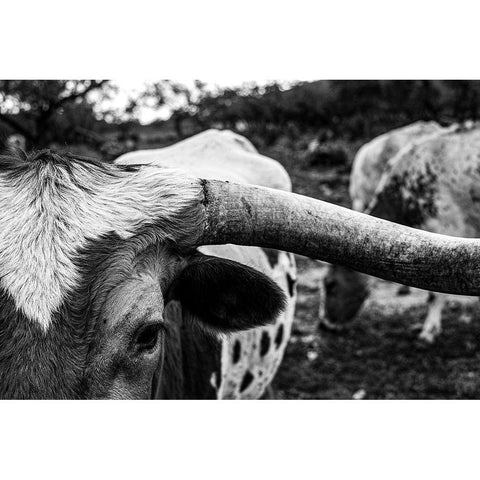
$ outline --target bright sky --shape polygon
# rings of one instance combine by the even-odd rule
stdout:
[[[117,109],[121,109],[127,105],[129,97],[137,95],[142,89],[146,82],[138,80],[113,80],[113,83],[118,86],[119,90],[117,95],[113,98],[111,102],[105,102],[107,107]],[[167,108],[158,109],[142,108],[139,111],[139,116],[140,122],[146,124],[160,118],[163,119],[167,119],[170,113]]]

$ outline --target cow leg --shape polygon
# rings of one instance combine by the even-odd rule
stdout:
[[[436,293],[431,293],[430,291],[428,302],[428,311],[426,319],[425,319],[421,333],[419,334],[419,338],[431,344],[441,332],[441,316],[443,307],[447,299],[447,295]]]

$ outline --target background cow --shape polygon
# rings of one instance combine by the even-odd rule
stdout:
[[[388,167],[389,161],[393,159],[402,148],[408,147],[411,142],[421,141],[443,130],[437,122],[418,121],[409,125],[390,131],[375,138],[359,148],[352,164],[349,186],[349,193],[353,210],[365,212],[375,196],[375,192],[382,177]],[[358,273],[350,270],[332,266],[328,271],[320,287],[320,301],[319,314],[320,324],[328,329],[339,329],[353,319],[368,294],[367,282],[358,282]]]
[[[421,137],[405,147],[389,161],[383,162],[384,170],[374,195],[370,196],[372,189],[360,191],[358,185],[367,184],[354,176],[360,172],[358,165],[352,171],[352,194],[359,194],[358,198],[351,196],[355,206],[368,204],[366,211],[372,215],[432,232],[465,237],[478,237],[480,233],[479,183],[480,177],[480,128],[454,126],[448,129],[436,129],[436,133]],[[324,279],[326,298],[322,299],[321,322],[333,327],[344,325],[353,319],[368,294],[368,277],[340,266],[331,266]],[[446,300],[446,295],[430,293],[428,303],[428,313],[419,337],[431,343],[441,331],[441,312]],[[368,150],[367,144],[360,157],[360,162],[365,166]]]
[[[273,323],[243,332],[235,332],[215,338],[208,338],[207,347],[200,352],[201,357],[194,363],[188,363],[188,371],[175,373],[176,377],[203,378],[202,392],[195,392],[196,397],[207,395],[217,398],[251,399],[261,397],[273,378],[280,364],[289,338],[294,315],[296,295],[296,269],[293,255],[275,250],[233,245],[200,246],[200,251],[209,255],[226,258],[254,268],[274,279],[285,294],[287,300],[286,307]],[[291,192],[291,183],[288,174],[278,162],[258,154],[254,146],[246,138],[229,131],[209,130],[167,148],[132,152],[119,157],[115,162],[120,165],[149,164],[177,169],[182,175],[235,182],[242,184],[254,184]],[[170,308],[172,331],[181,325],[181,307]],[[176,332],[180,344],[185,348],[189,348],[181,334]],[[217,355],[210,363],[206,361],[211,355],[212,344]],[[187,391],[181,396],[191,396],[191,392]],[[163,396],[173,395],[164,391]],[[257,292],[251,291],[252,297]]]

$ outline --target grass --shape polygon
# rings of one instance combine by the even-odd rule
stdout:
[[[462,306],[461,310],[472,314],[474,319],[469,325],[458,322],[460,308],[448,305],[444,310],[443,323],[444,331],[432,346],[417,340],[418,331],[411,326],[424,320],[426,305],[413,307],[405,312],[386,315],[381,307],[374,305],[363,312],[347,331],[340,333],[318,331],[315,313],[318,307],[318,290],[302,283],[301,279],[309,268],[319,268],[309,259],[299,259],[300,282],[298,291],[299,297],[291,340],[273,386],[277,398],[286,399],[351,399],[357,392],[365,398],[380,399],[425,399],[480,398],[480,319],[475,318],[476,311],[474,306]]]

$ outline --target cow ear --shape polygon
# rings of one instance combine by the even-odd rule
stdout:
[[[168,298],[181,302],[183,308],[202,321],[204,325],[218,332],[230,332],[252,328],[273,322],[286,305],[285,295],[281,289],[274,281],[264,274],[252,268],[231,260],[205,255],[198,253],[189,259],[188,263],[179,273],[171,286]]]

